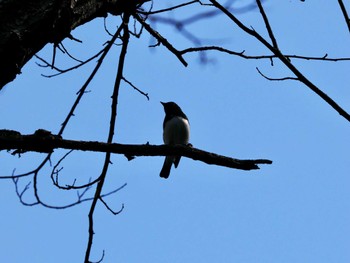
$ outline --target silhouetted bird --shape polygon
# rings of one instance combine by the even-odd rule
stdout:
[[[161,102],[164,108],[165,114],[163,125],[163,140],[165,144],[174,145],[178,144],[187,145],[189,142],[190,131],[190,127],[188,119],[181,109],[176,103],[172,102],[166,102],[168,103]],[[172,164],[174,163],[175,169],[178,166],[181,156],[166,156],[162,169],[160,173],[160,177],[164,178],[168,178],[169,176]]]

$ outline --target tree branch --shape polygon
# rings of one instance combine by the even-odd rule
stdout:
[[[264,159],[246,160],[242,160],[204,151],[199,149],[193,148],[187,146],[177,145],[173,146],[169,145],[151,145],[147,144],[141,145],[136,145],[98,142],[94,141],[86,141],[66,140],[54,135],[50,135],[42,137],[34,135],[29,135],[3,136],[2,137],[0,129],[0,150],[15,150],[13,154],[22,153],[27,151],[44,152],[51,152],[55,149],[71,149],[82,151],[107,152],[117,154],[122,154],[128,156],[160,156],[175,155],[182,156],[203,162],[208,164],[244,170],[248,170],[259,169],[258,164],[271,164],[272,161]]]
[[[172,53],[177,57],[182,64],[186,67],[188,66],[188,63],[186,62],[182,56],[182,54],[165,38],[156,31],[148,24],[147,24],[143,18],[142,18],[137,14],[133,14],[133,17],[158,41],[162,44]]]
[[[268,18],[265,12],[260,0],[256,0],[256,2],[258,6],[260,12],[265,24],[267,30],[269,35],[272,42],[272,44],[275,49],[279,49],[278,46],[276,39],[274,36],[272,29],[268,20]]]
[[[344,4],[342,0],[338,0],[339,5],[341,9],[343,15],[347,26],[350,33],[350,20],[346,9]]]
[[[109,134],[108,132],[107,144],[111,144],[113,140],[115,132],[115,128],[117,117],[117,109],[119,92],[120,86],[123,76],[123,72],[127,50],[129,42],[130,35],[128,26],[130,17],[130,13],[126,12],[123,17],[123,22],[121,26],[123,32],[122,41],[123,43],[119,58],[117,72],[113,91],[112,98],[110,119]],[[85,255],[85,263],[89,263],[90,256],[92,247],[94,232],[94,214],[97,203],[100,200],[102,200],[101,195],[107,173],[110,163],[111,152],[106,151],[104,164],[99,179],[96,189],[93,201],[92,201],[88,217],[89,219],[89,234],[87,247]],[[107,204],[103,202],[107,207]]]
[[[277,56],[280,60],[289,70],[293,72],[300,82],[301,82],[309,88],[321,98],[350,123],[350,114],[347,112],[331,98],[325,93],[321,90],[307,78],[290,62],[288,58],[283,55],[278,49],[276,49],[258,33],[256,31],[249,28],[244,25],[236,16],[231,13],[224,7],[215,0],[209,0],[214,6],[220,10],[241,29],[248,34],[254,37],[273,53]]]
[[[201,47],[193,47],[184,49],[179,51],[181,55],[182,54],[185,54],[195,52],[216,51],[236,56],[249,60],[257,60],[266,59],[270,60],[276,58],[278,58],[278,56],[274,54],[268,55],[246,55],[245,50],[239,52],[230,50],[223,47],[217,46],[203,46]],[[326,61],[331,62],[346,61],[350,61],[350,57],[328,57],[328,53],[322,56],[312,56],[292,55],[284,54],[285,57],[289,59],[295,59],[313,61]]]

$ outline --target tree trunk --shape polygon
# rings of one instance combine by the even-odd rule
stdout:
[[[70,36],[70,32],[75,28],[98,17],[106,17],[108,13],[115,15],[121,14],[125,4],[134,1],[126,0],[0,0],[0,89],[9,82],[15,79],[16,75],[21,73],[21,68],[39,51],[48,43],[58,44],[65,38]]]

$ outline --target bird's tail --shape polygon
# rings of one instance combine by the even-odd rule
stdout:
[[[160,177],[165,178],[165,179],[169,177],[171,169],[171,167],[174,161],[174,157],[172,156],[166,156],[163,166],[160,173]]]

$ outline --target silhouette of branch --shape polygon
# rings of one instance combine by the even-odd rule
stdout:
[[[53,67],[54,70],[58,71],[58,73],[50,75],[46,75],[42,74],[43,77],[51,78],[73,70],[76,69],[77,69],[91,61],[96,58],[100,56],[105,50],[104,48],[97,53],[88,59],[80,63],[75,66],[71,67],[67,69],[60,69],[54,66]],[[37,55],[34,56],[45,64],[43,65],[36,63],[41,67],[52,67],[52,65],[48,62],[42,58]]]
[[[77,98],[66,118],[62,124],[62,126],[58,134],[58,135],[62,135],[63,132],[70,119],[74,114],[74,112],[80,101],[82,97],[85,93],[86,89],[96,74],[103,62],[110,49],[113,45],[115,41],[118,37],[121,31],[122,27],[123,26],[120,26],[115,33],[110,41],[109,41],[97,63],[93,71],[90,75],[87,80],[77,94],[78,94]]]
[[[268,77],[261,72],[257,66],[256,69],[261,76],[270,81],[278,81],[293,80],[298,80],[298,78],[292,77],[275,78]]]
[[[183,58],[179,51],[172,46],[168,40],[161,35],[156,31],[148,24],[147,24],[143,18],[142,18],[137,14],[133,14],[133,17],[158,41],[162,44],[172,53],[176,56],[183,65],[187,67],[188,64],[187,63]]]
[[[182,54],[184,54],[194,52],[213,51],[217,51],[221,52],[240,57],[246,59],[254,59],[258,60],[263,59],[268,59],[270,60],[274,58],[278,58],[278,56],[274,54],[270,55],[247,55],[245,54],[245,50],[239,52],[230,50],[219,46],[204,46],[202,47],[193,47],[184,49],[180,51],[178,51]],[[328,57],[328,53],[324,55],[319,57],[304,56],[298,55],[284,55],[286,58],[291,59],[309,60],[320,61],[336,62],[339,61],[350,61],[350,57],[330,58]]]
[[[200,1],[198,0],[194,0],[189,2],[183,3],[178,5],[163,9],[154,11],[143,11],[141,10],[137,12],[144,15],[152,15],[160,13],[162,13],[175,10],[176,9],[182,8],[182,7],[194,4],[195,3],[200,3]]]
[[[65,47],[62,42],[58,44],[58,47],[60,47],[60,49],[63,54],[67,54],[68,56],[69,57],[75,61],[81,63],[82,63],[84,62],[76,58],[72,55],[70,53]]]
[[[39,137],[48,139],[51,135],[59,139],[63,133],[71,117],[74,116],[74,112],[86,90],[89,84],[97,72],[113,44],[118,37],[121,31],[119,27],[115,34],[103,50],[101,57],[98,60],[97,64],[85,83],[78,92],[78,96],[73,105],[62,125],[58,135],[52,135],[51,133],[44,130],[37,130],[34,134],[30,135],[35,142]],[[37,168],[27,173],[18,175],[0,177],[6,179],[12,178],[11,179],[23,177],[29,176],[33,175],[33,187],[34,195],[37,201],[30,204],[28,203],[25,204],[22,199],[19,200],[25,205],[35,205],[40,204],[45,207],[50,208],[58,209],[62,209],[74,206],[84,201],[93,200],[91,199],[78,199],[78,201],[69,205],[63,206],[53,206],[46,203],[41,200],[39,196],[37,184],[38,180],[38,176],[39,172],[50,159],[52,152],[53,151],[46,148],[43,144],[42,146],[38,148],[38,152],[47,153],[47,155]],[[0,137],[8,135],[14,141],[18,135],[18,132],[11,131],[5,130],[1,130]],[[19,148],[12,153],[20,155],[26,151]],[[17,188],[17,181],[13,181],[16,183]],[[20,195],[23,196],[23,193]]]
[[[84,189],[88,187],[90,187],[95,184],[99,181],[99,178],[96,179],[92,181],[90,177],[90,179],[89,182],[81,185],[76,186],[76,179],[74,179],[73,184],[63,186],[59,184],[59,178],[58,180],[59,174],[63,169],[63,167],[58,168],[62,161],[66,159],[67,158],[69,154],[73,152],[73,150],[71,150],[64,154],[54,166],[53,168],[50,176],[53,183],[57,188],[64,190],[80,189]]]
[[[347,26],[350,33],[350,21],[349,16],[346,9],[344,4],[342,0],[338,0],[339,5],[341,10]]]
[[[215,0],[209,0],[214,6],[220,10],[232,21],[240,28],[245,32],[250,35],[254,37],[266,47],[280,59],[280,61],[284,63],[293,73],[298,79],[301,82],[309,88],[321,98],[335,110],[343,117],[350,122],[350,116],[348,112],[347,112],[332,99],[325,93],[321,90],[307,78],[292,64],[290,60],[283,55],[278,49],[276,49],[267,41],[259,34],[254,30],[247,27],[238,19],[224,7]]]
[[[260,0],[256,0],[256,2],[260,12],[265,24],[267,30],[269,35],[272,42],[272,44],[275,49],[279,49],[278,46],[276,39],[274,35],[266,14]]]
[[[84,198],[85,194],[92,188],[88,187],[84,189],[81,193],[77,192],[77,200],[67,205],[61,205],[63,206],[55,205],[49,205],[39,200],[35,201],[36,202],[29,203],[24,200],[23,195],[28,191],[31,184],[31,182],[27,183],[23,189],[19,191],[19,186],[18,184],[19,178],[14,177],[12,180],[14,182],[16,195],[17,195],[21,204],[25,206],[33,206],[41,204],[42,205],[47,208],[60,210],[70,208],[85,202],[93,200],[93,197],[90,197]],[[105,194],[101,194],[101,198],[106,197],[115,193],[119,191],[124,188],[127,184],[126,183],[121,186]]]
[[[117,109],[119,90],[123,75],[124,64],[130,37],[129,28],[128,26],[130,17],[130,13],[125,13],[123,17],[123,22],[120,27],[123,32],[122,40],[123,44],[121,49],[120,54],[117,73],[112,96],[111,113],[109,131],[107,142],[108,144],[112,143],[115,131],[115,127],[117,115]],[[88,216],[89,225],[88,234],[88,239],[86,251],[85,256],[85,261],[86,263],[90,262],[90,255],[93,241],[94,231],[94,214],[96,206],[98,200],[102,200],[101,195],[102,190],[110,163],[111,152],[106,152],[104,164],[97,185]]]
[[[101,196],[99,199],[105,206],[113,215],[117,215],[121,213],[124,209],[124,204],[122,204],[122,207],[117,211],[112,210],[109,206],[103,199]]]
[[[122,81],[123,80],[128,84],[134,89],[140,93],[140,94],[144,95],[147,99],[148,100],[150,99],[148,93],[146,93],[141,90],[134,85],[124,77],[122,77]]]
[[[198,149],[180,145],[170,146],[172,145],[151,145],[147,144],[141,145],[136,145],[87,141],[66,140],[55,136],[47,136],[42,138],[31,135],[21,135],[15,138],[1,137],[0,135],[0,150],[9,150],[20,149],[21,153],[28,151],[45,152],[52,151],[57,148],[84,151],[103,152],[107,153],[122,154],[128,156],[160,156],[175,155],[182,156],[210,164],[245,170],[259,169],[258,164],[271,164],[272,161],[263,159],[253,160],[241,160],[220,155],[208,152]]]

